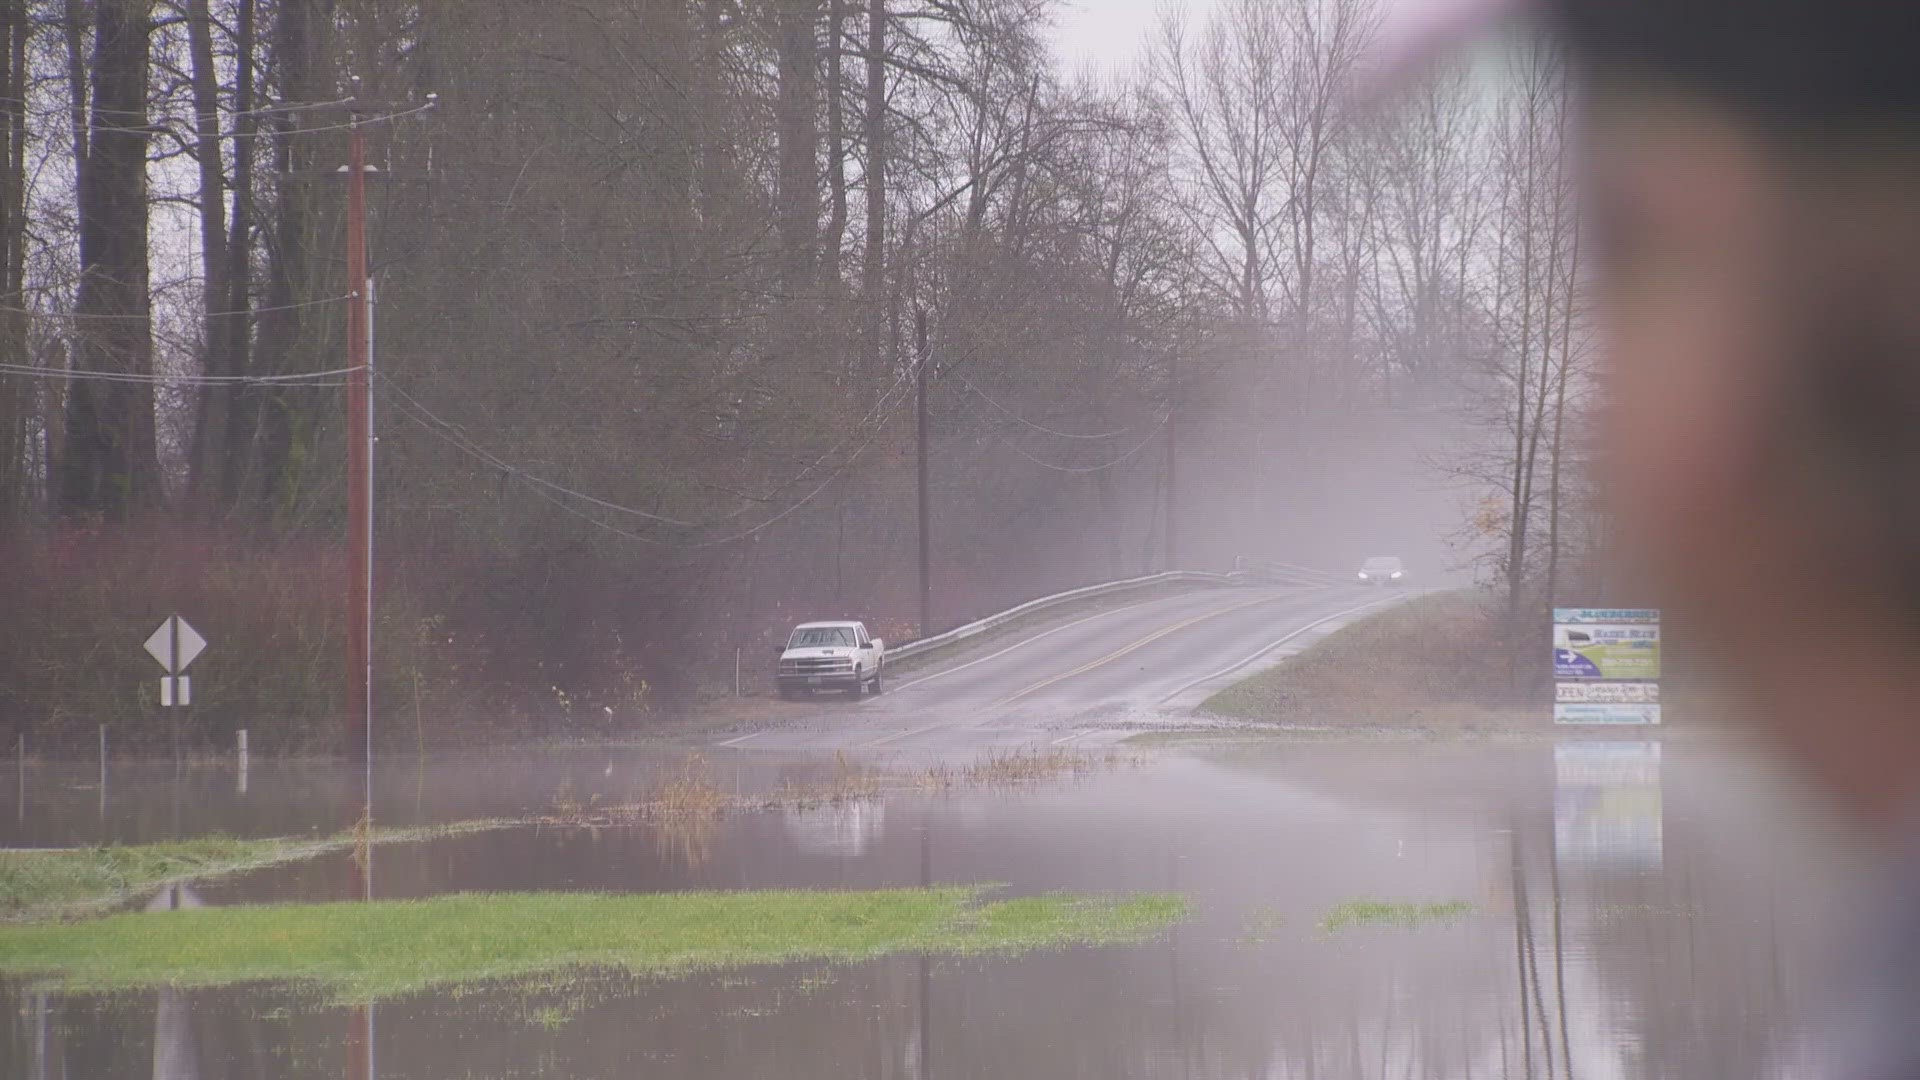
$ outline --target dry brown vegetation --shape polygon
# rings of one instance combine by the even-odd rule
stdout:
[[[966,765],[891,769],[855,762],[838,753],[832,773],[806,782],[790,780],[767,792],[743,793],[724,787],[706,757],[694,752],[675,764],[656,790],[641,797],[619,802],[581,801],[569,783],[562,784],[548,813],[524,824],[570,828],[606,828],[637,825],[650,828],[668,854],[689,865],[699,865],[708,859],[719,824],[731,815],[751,812],[809,810],[873,801],[891,794],[917,794],[961,788],[1006,788],[1083,777],[1102,770],[1137,764],[1144,759],[1126,754],[1087,755],[1058,749],[998,752]]]
[[[965,766],[932,766],[919,774],[919,782],[924,786],[940,788],[963,786],[999,786],[1027,784],[1080,777],[1101,771],[1139,763],[1138,757],[1117,753],[1093,755],[1064,750],[1034,748],[996,752]]]
[[[562,785],[549,812],[534,820],[537,824],[594,827],[716,819],[732,813],[772,810],[807,809],[871,800],[894,794],[908,794],[965,787],[998,787],[1026,785],[1085,777],[1100,771],[1140,764],[1142,757],[1128,754],[1086,754],[1054,749],[995,752],[967,765],[890,768],[858,763],[838,754],[832,774],[808,781],[789,780],[772,790],[747,794],[727,789],[703,754],[690,754],[675,765],[657,789],[636,799],[617,802],[581,801],[568,783]]]

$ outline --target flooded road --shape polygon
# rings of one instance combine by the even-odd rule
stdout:
[[[1151,945],[1010,956],[896,958],[848,967],[812,964],[658,981],[591,975],[444,991],[354,1009],[325,1006],[311,989],[271,986],[89,997],[0,982],[11,1009],[0,1035],[0,1074],[9,1077],[975,1077],[1521,1077],[1784,1076],[1805,1063],[1793,1020],[1818,1004],[1824,950],[1849,912],[1851,864],[1757,766],[1710,748],[1612,742],[1495,746],[1321,745],[1154,757],[1075,780],[1018,789],[911,793],[839,807],[729,815],[697,829],[520,829],[378,850],[373,884],[382,899],[467,890],[661,890],[1001,883],[1009,893],[1174,891],[1192,897],[1194,917]],[[508,814],[550,805],[562,783],[577,800],[639,788],[662,763],[574,759],[383,770],[377,802],[395,824]],[[187,776],[180,826],[273,833],[332,824],[355,790],[352,777],[294,769],[240,797],[214,773]],[[342,858],[274,870],[170,897],[167,902],[219,904],[338,895],[349,869]],[[127,840],[170,810],[169,778],[155,777],[90,827]],[[1420,925],[1322,925],[1358,900],[1471,907]],[[32,793],[11,842],[52,842],[79,792]],[[746,789],[834,768],[831,762],[745,764],[724,774]]]

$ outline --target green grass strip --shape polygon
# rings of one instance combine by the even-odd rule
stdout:
[[[807,960],[851,962],[900,953],[968,954],[1145,941],[1185,916],[1186,903],[1178,896],[1082,897],[1059,894],[988,902],[977,887],[862,892],[778,891],[614,895],[583,893],[460,894],[415,901],[217,907],[153,913],[128,913],[85,922],[0,927],[0,974],[46,978],[72,991],[227,985],[267,981],[315,983],[338,1001],[373,1001],[435,988],[522,977],[569,968],[607,969],[651,977]]]
[[[0,851],[0,923],[77,917],[104,912],[171,885],[215,879],[349,850],[356,844],[352,832],[321,837],[256,839],[239,839],[218,836],[141,845],[119,845],[77,849]],[[503,828],[511,822],[476,821],[447,826],[416,829],[375,830],[372,841],[377,845],[415,842],[441,836]]]
[[[0,851],[0,917],[10,921],[85,913],[87,909],[113,906],[166,885],[249,870],[329,853],[350,843],[327,838],[303,840],[247,840],[215,837],[168,843],[54,851]]]
[[[1323,932],[1332,933],[1344,930],[1372,927],[1415,928],[1432,923],[1453,921],[1472,913],[1472,905],[1463,901],[1427,903],[1369,900],[1351,900],[1339,904],[1324,916],[1318,925]]]

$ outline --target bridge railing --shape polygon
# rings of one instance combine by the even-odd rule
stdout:
[[[1352,583],[1353,579],[1351,574],[1312,568],[1276,560],[1250,558],[1243,556],[1235,559],[1235,572],[1260,583],[1313,587],[1327,587]]]
[[[1246,574],[1239,572],[1225,574],[1195,571],[1170,571],[1157,574],[1088,586],[1036,599],[943,633],[920,639],[888,650],[888,661],[896,662],[923,656],[997,628],[1020,618],[1073,602],[1163,585],[1186,583],[1214,585],[1246,584],[1250,579]]]

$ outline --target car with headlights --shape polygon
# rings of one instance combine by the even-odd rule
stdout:
[[[1400,558],[1391,556],[1376,556],[1366,560],[1358,572],[1358,579],[1361,583],[1376,586],[1395,586],[1403,584],[1405,577],[1405,570]]]
[[[790,698],[825,689],[844,690],[857,697],[869,691],[877,694],[882,690],[885,649],[885,641],[871,636],[863,622],[847,620],[802,623],[792,631],[786,644],[780,647],[777,680],[781,696]]]

